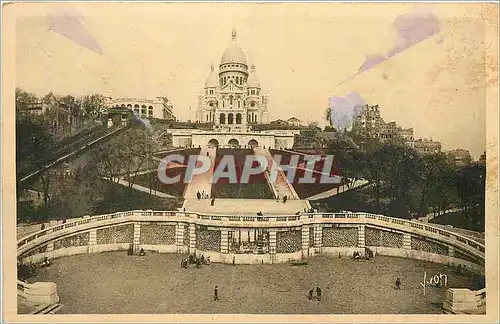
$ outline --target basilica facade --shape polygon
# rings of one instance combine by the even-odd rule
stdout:
[[[196,112],[196,120],[199,122],[213,122],[215,130],[235,132],[245,132],[251,129],[251,124],[264,123],[269,123],[269,116],[267,107],[268,99],[267,95],[263,94],[254,64],[249,67],[246,57],[244,53],[237,43],[237,33],[233,29],[231,42],[228,48],[224,52],[220,64],[216,70],[212,64],[210,73],[207,78],[205,83],[204,94],[198,97],[198,106]]]
[[[252,130],[252,124],[269,124],[268,97],[262,91],[254,64],[249,67],[245,54],[237,43],[237,33],[233,29],[229,46],[224,52],[217,70],[212,64],[210,72],[205,82],[204,93],[198,97],[195,119],[198,123],[213,123],[213,129],[168,129],[172,136],[172,142],[174,147],[200,147],[209,146],[239,148],[259,146],[265,148],[292,148],[295,136],[300,130],[282,129],[259,131]]]

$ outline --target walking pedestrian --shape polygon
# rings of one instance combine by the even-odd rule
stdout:
[[[313,288],[311,288],[308,293],[308,299],[311,300],[313,299],[313,295],[314,291],[313,293]]]
[[[395,286],[396,284],[396,289],[399,290],[400,290],[401,285],[401,281],[399,277],[396,279]]]
[[[318,286],[316,289],[317,300],[320,301],[321,301],[322,291],[320,287]]]
[[[215,286],[214,291],[214,301],[218,301],[219,300],[218,293],[218,288],[219,287]]]
[[[276,200],[279,204],[280,199],[279,195],[276,196]]]
[[[235,258],[233,255],[232,264],[234,267],[235,265]]]
[[[205,193],[206,192],[202,191],[202,199],[205,199],[206,198]]]
[[[212,198],[211,202],[211,206],[214,206],[215,198]]]
[[[198,191],[196,195],[198,200],[202,199],[201,198],[201,193]]]

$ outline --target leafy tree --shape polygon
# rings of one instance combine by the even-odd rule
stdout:
[[[15,90],[16,110],[16,116],[21,115],[28,113],[28,109],[30,105],[38,102],[39,100],[37,96],[35,94],[31,93],[25,91],[20,88],[16,88]]]
[[[109,189],[113,191],[116,185],[122,177],[126,176],[131,188],[134,184],[136,175],[142,169],[154,166],[147,159],[155,149],[155,144],[146,135],[146,130],[143,128],[131,128],[91,151],[91,160],[90,164],[92,169],[85,172],[94,175],[101,179],[106,178],[110,183]]]
[[[455,192],[456,192],[454,182],[455,172],[447,156],[443,153],[426,154],[422,157],[421,180],[422,180],[421,189],[420,213],[422,216],[428,213],[430,207],[433,212],[439,215],[442,211],[446,210],[456,195]]]
[[[324,117],[329,126],[332,126],[331,115],[331,109],[329,108],[328,107],[325,111],[325,115]]]
[[[85,119],[92,120],[96,120],[106,108],[105,101],[105,96],[98,94],[91,95],[87,95],[81,98],[81,104],[83,116]]]
[[[479,229],[484,228],[485,212],[485,191],[486,169],[484,165],[475,164],[473,165],[467,166],[458,171],[456,178],[456,183],[458,195],[464,216],[469,223],[471,227]]]

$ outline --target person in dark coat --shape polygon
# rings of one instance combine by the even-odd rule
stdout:
[[[211,206],[214,206],[215,198],[212,198],[211,202]]]
[[[196,195],[198,200],[202,199],[201,198],[201,193],[198,191]]]
[[[308,293],[308,299],[311,300],[313,299],[313,292],[314,294],[313,288],[311,288]]]
[[[401,285],[401,281],[399,277],[396,279],[395,286],[396,284],[396,289],[400,290]]]
[[[321,301],[319,300],[321,300],[322,292],[321,288],[319,287],[316,288],[317,300]]]
[[[233,255],[232,263],[233,267],[235,264],[235,258]]]
[[[218,293],[218,288],[219,287],[215,286],[214,291],[214,301],[218,301],[219,300]]]

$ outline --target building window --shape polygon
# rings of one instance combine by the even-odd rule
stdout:
[[[255,107],[255,102],[251,102],[250,106],[253,107]]]
[[[234,104],[233,103],[233,96],[229,96],[230,101],[230,105]]]
[[[220,114],[219,121],[220,124],[225,124],[225,114],[221,113],[223,114]]]
[[[231,113],[229,114],[228,115],[228,119],[227,117],[228,121],[228,124],[233,124],[233,118],[234,118],[232,113]]]
[[[137,116],[139,113],[139,109],[138,108],[134,108],[134,112]]]
[[[236,115],[236,124],[241,124],[241,118],[242,120],[241,116],[241,115],[242,114],[238,113]]]
[[[150,106],[148,108],[148,114],[149,116],[153,116],[153,108],[154,107]]]
[[[251,90],[251,94],[254,95],[255,95],[255,90]]]

